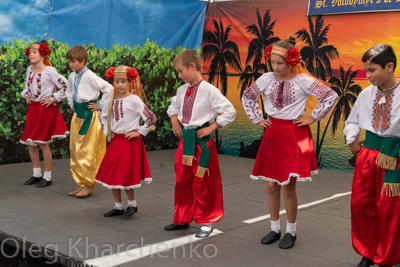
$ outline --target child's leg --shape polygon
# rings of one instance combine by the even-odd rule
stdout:
[[[49,144],[40,144],[40,146],[42,150],[44,162],[45,168],[45,172],[51,172],[52,164],[52,153]]]
[[[121,190],[119,189],[111,189],[115,203],[122,203],[121,194]]]
[[[290,183],[282,187],[282,189],[287,217],[286,233],[284,237],[280,242],[279,247],[283,249],[287,249],[292,248],[296,239],[296,221],[298,206],[298,201],[296,191],[296,177],[291,177]]]
[[[39,156],[39,152],[37,146],[34,146],[28,145],[28,149],[30,157],[33,167],[34,168],[40,168]]]
[[[129,189],[131,190],[125,190],[126,193],[128,198],[128,203],[127,208],[124,214],[125,217],[127,217],[131,216],[138,211],[136,200],[135,201],[134,189]]]
[[[267,181],[268,200],[268,204],[270,213],[271,223],[271,231],[273,231],[278,234],[280,233],[280,220],[279,216],[280,208],[280,196],[281,186],[276,183]],[[273,239],[277,240],[277,239],[281,237],[275,234]],[[264,240],[265,241],[261,243],[267,244],[271,243],[268,241]]]
[[[134,189],[129,189],[131,190],[125,190],[128,200],[129,201],[134,201],[135,199]]]
[[[111,217],[121,215],[125,214],[124,213],[124,208],[122,203],[121,194],[121,190],[119,189],[111,189],[115,204],[114,208],[108,212],[104,214],[104,217]]]

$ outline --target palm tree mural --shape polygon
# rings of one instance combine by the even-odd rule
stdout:
[[[204,44],[202,49],[203,53],[203,58],[205,61],[212,60],[208,71],[209,73],[209,77],[208,82],[213,83],[216,75],[217,75],[216,82],[216,87],[220,89],[223,95],[225,96],[227,92],[227,70],[226,63],[236,71],[243,72],[240,63],[240,53],[236,44],[228,39],[231,31],[231,25],[228,25],[225,29],[220,18],[219,23],[213,18],[214,31],[208,31],[204,32],[203,41]],[[218,129],[215,133],[216,137],[216,142],[217,152],[223,154],[223,149],[221,140],[218,136]],[[218,85],[221,84],[221,89]]]
[[[353,106],[358,96],[362,90],[361,86],[355,83],[354,79],[357,77],[358,71],[352,71],[352,66],[345,72],[343,67],[344,66],[340,65],[340,78],[336,77],[331,77],[329,82],[332,86],[331,87],[338,95],[339,97],[333,110],[330,116],[320,141],[320,145],[316,149],[321,149],[324,138],[330,123],[332,121],[331,129],[332,135],[336,135],[335,134],[338,128],[339,122],[347,120]],[[321,160],[321,155],[318,159],[318,166],[322,167]],[[315,151],[319,154],[320,151]]]
[[[324,20],[320,14],[316,19],[314,24],[310,16],[308,16],[309,32],[304,28],[296,32],[295,35],[300,39],[305,42],[306,45],[300,51],[301,57],[305,64],[305,66],[309,72],[314,74],[318,78],[326,82],[326,75],[331,76],[332,72],[330,60],[339,58],[339,53],[333,45],[328,45],[328,40],[327,35],[329,31],[330,24],[324,27]],[[321,161],[320,154],[323,138],[320,139],[320,120],[317,123],[317,138],[316,153],[317,161],[319,162],[318,167],[321,167],[320,163]]]

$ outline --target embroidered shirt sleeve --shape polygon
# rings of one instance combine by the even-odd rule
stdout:
[[[151,129],[155,124],[157,120],[155,116],[149,108],[148,108],[140,99],[136,100],[142,102],[141,105],[137,105],[139,109],[139,111],[138,109],[140,115],[144,121],[144,125],[140,126],[138,130],[138,132],[144,136],[146,136],[151,130]]]
[[[50,96],[51,101],[53,102],[57,101],[58,102],[62,101],[62,99],[66,97],[66,92],[68,88],[68,83],[67,79],[63,76],[57,73],[55,69],[54,68],[48,72],[47,75],[50,75],[51,79],[55,86],[56,86],[60,89],[56,92],[52,92],[54,93]]]
[[[359,123],[360,115],[359,117],[360,112],[359,108],[359,104],[362,98],[363,97],[360,98],[361,94],[356,101],[350,113],[350,114],[345,122],[345,127],[343,131],[346,137],[346,141],[348,145],[351,145],[355,143],[359,138],[360,130]]]
[[[313,111],[311,115],[314,119],[318,120],[322,120],[329,112],[333,107],[338,97],[337,93],[333,90],[327,86],[318,81],[314,80],[308,88],[308,94],[310,94],[318,98],[318,102],[317,106]]]
[[[218,127],[218,128],[223,127],[224,127],[235,120],[236,115],[236,111],[234,107],[230,101],[221,93],[219,89],[214,87],[211,92],[210,97],[211,106],[212,108],[218,115],[215,122]]]
[[[264,119],[263,116],[262,112],[259,108],[258,103],[258,98],[262,93],[255,82],[243,93],[242,98],[242,104],[246,113],[249,118],[254,124],[258,124],[260,122]]]
[[[28,67],[27,71],[26,72],[25,84],[24,89],[21,94],[22,96],[22,97],[26,98],[29,94],[30,95],[29,85],[30,85],[29,83],[30,75],[32,75],[32,72],[30,68]]]
[[[179,90],[178,88],[177,95],[171,98],[171,103],[168,107],[167,113],[170,118],[175,115],[178,115],[179,113],[180,104],[179,101],[178,96]]]

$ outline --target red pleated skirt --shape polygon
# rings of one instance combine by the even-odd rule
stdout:
[[[61,113],[58,104],[48,106],[47,108],[41,105],[40,102],[32,102],[29,107],[26,117],[25,126],[24,132],[20,140],[21,143],[24,144],[36,146],[38,144],[46,144],[51,143],[53,138],[63,139],[66,138],[69,132]]]
[[[318,174],[317,165],[312,136],[309,126],[305,126],[299,127],[290,120],[271,118],[272,124],[265,129],[263,138],[259,149],[257,155],[254,167],[250,177],[256,180],[260,179],[277,183],[282,186],[289,184],[291,177],[296,177],[298,181],[311,181],[311,174]]]
[[[127,190],[141,187],[141,181],[151,182],[152,180],[147,155],[143,141],[140,136],[129,140],[125,138],[124,134],[115,134],[115,136],[109,144],[102,162],[99,168],[95,181],[110,189],[120,189]]]

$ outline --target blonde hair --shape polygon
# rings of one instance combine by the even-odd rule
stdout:
[[[196,50],[190,49],[186,49],[179,53],[175,58],[173,63],[174,63],[175,66],[178,62],[187,68],[189,67],[191,63],[194,63],[197,71],[201,72],[202,65],[202,61],[200,56],[198,52]]]
[[[288,49],[294,48],[296,44],[296,39],[294,35],[290,35],[286,40],[282,40],[278,41],[273,45],[275,45]]]
[[[69,60],[76,60],[80,62],[82,62],[84,59],[85,61],[85,65],[87,64],[88,60],[88,53],[86,49],[82,46],[78,45],[76,45],[67,51],[66,58]]]

